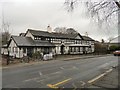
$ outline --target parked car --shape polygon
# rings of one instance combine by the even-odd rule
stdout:
[[[114,56],[120,56],[120,50],[117,50],[113,52]]]

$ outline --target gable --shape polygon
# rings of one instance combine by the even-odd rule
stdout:
[[[34,37],[30,31],[27,31],[25,35],[25,37],[31,37],[34,41]]]
[[[82,39],[78,34],[75,39]]]
[[[8,46],[9,47],[17,47],[17,45],[15,41],[11,38],[10,42]]]

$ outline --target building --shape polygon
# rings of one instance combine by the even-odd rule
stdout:
[[[25,34],[21,34],[18,36],[11,36],[11,38],[7,47],[9,51],[10,56],[14,56],[18,58],[22,58],[24,56],[29,56],[31,57],[33,53],[36,53],[34,52],[38,51],[44,54],[52,53],[53,54],[80,54],[93,53],[94,51],[94,40],[91,38],[86,36],[82,36],[78,33],[65,33],[67,34],[52,32],[50,27],[47,28],[49,28],[48,31],[44,31],[28,29]]]

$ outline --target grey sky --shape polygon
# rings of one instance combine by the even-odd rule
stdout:
[[[64,0],[8,0],[3,0],[5,1],[1,1],[0,6],[1,9],[3,4],[4,17],[5,21],[10,23],[10,33],[14,35],[17,35],[22,32],[27,32],[25,31],[29,28],[41,30],[46,30],[47,25],[50,24],[52,28],[53,29],[57,27],[71,27],[77,30],[80,34],[84,35],[86,31],[87,33],[88,31],[88,35],[92,37],[92,38],[97,40],[101,40],[102,38],[106,40],[108,37],[108,33],[109,35],[109,36],[113,36],[113,37],[117,35],[117,28],[116,31],[111,29],[110,31],[106,30],[103,30],[99,29],[95,23],[91,22],[89,18],[88,19],[84,13],[85,11],[85,7],[80,5],[80,6],[78,5],[74,12],[70,13],[68,13],[63,5]],[[2,21],[2,15],[0,18]],[[114,28],[115,29],[115,26],[113,26]]]

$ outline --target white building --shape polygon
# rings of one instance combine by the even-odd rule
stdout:
[[[93,53],[94,51],[94,40],[89,37],[85,36],[82,36],[78,33],[67,33],[67,34],[51,32],[51,30],[48,31],[50,32],[45,31],[41,31],[28,29],[24,36],[23,35],[19,36],[11,36],[11,38],[7,47],[8,47],[9,52],[10,56],[14,56],[18,58],[20,58],[24,56],[33,56],[31,55],[37,51],[39,51],[44,54],[52,53],[55,54],[78,54]]]

